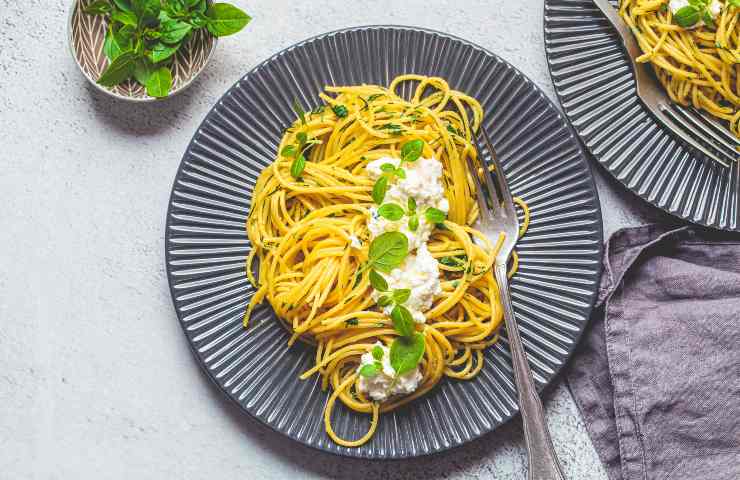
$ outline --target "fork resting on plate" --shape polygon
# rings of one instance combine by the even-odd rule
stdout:
[[[495,174],[498,192],[479,148],[477,158],[483,168],[479,168],[468,158],[470,171],[476,185],[477,199],[480,211],[477,228],[489,239],[496,239],[503,233],[504,240],[496,256],[494,267],[510,346],[515,382],[518,394],[518,401],[524,428],[525,441],[528,453],[528,480],[565,480],[557,459],[545,421],[542,405],[538,395],[520,336],[511,300],[507,273],[508,269],[508,261],[519,236],[519,222],[510,191],[501,166],[488,136],[481,125],[480,131],[495,166]],[[480,170],[483,181],[478,176]]]

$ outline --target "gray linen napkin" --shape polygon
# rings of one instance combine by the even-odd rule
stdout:
[[[693,227],[649,226],[618,231],[607,244],[605,266],[598,303],[592,321],[566,374],[567,381],[584,419],[593,443],[606,468],[610,480],[740,480],[740,236],[708,231]]]

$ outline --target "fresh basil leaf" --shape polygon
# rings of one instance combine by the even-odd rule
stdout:
[[[197,7],[201,2],[201,0],[183,0],[183,2],[184,6],[190,9],[191,8]]]
[[[407,162],[413,162],[417,160],[421,155],[423,151],[424,143],[422,140],[417,139],[405,143],[401,149],[401,157],[402,161]]]
[[[292,163],[291,168],[291,175],[296,179],[300,177],[305,168],[306,159],[303,154],[299,154]]]
[[[160,24],[160,31],[161,35],[160,38],[162,42],[170,44],[176,44],[183,40],[192,30],[192,26],[188,23],[176,20],[168,20]]]
[[[702,18],[706,26],[710,28],[715,29],[716,27],[714,20],[709,10],[710,9],[704,9],[703,14],[703,18]]]
[[[198,11],[193,11],[190,15],[190,23],[193,27],[198,29],[203,28],[207,26],[208,20],[206,16],[202,13]]]
[[[103,52],[109,60],[113,61],[123,52],[132,49],[131,40],[122,32],[123,28],[113,32],[108,31],[103,46]],[[123,27],[126,28],[130,27]]]
[[[382,361],[384,355],[384,351],[383,348],[378,345],[375,345],[372,350],[372,355],[374,359],[378,361]]]
[[[131,0],[134,13],[136,14],[142,24],[151,26],[156,25],[161,9],[161,0]]]
[[[281,151],[281,156],[285,157],[289,157],[291,158],[296,156],[297,150],[295,146],[296,145],[286,145]]]
[[[417,204],[415,198],[413,197],[409,197],[407,203],[407,209],[412,213],[416,211]]]
[[[138,23],[138,19],[134,13],[122,11],[117,11],[112,13],[111,18],[112,21],[121,23],[121,24],[134,27],[137,27]]]
[[[406,302],[409,298],[411,293],[411,289],[394,289],[392,294],[394,302],[398,304],[402,304]]]
[[[467,263],[467,255],[462,255],[460,256],[446,256],[439,259],[438,261],[443,265],[451,267],[461,267]]]
[[[390,296],[384,295],[378,298],[377,304],[382,307],[384,307],[391,304],[392,303],[392,299]]]
[[[295,135],[299,143],[299,147],[301,150],[306,143],[307,143],[308,139],[306,132],[299,132]]]
[[[408,338],[396,338],[392,344],[390,350],[390,362],[397,375],[402,375],[416,368],[424,355],[425,347],[425,342],[423,334],[417,332]]]
[[[419,220],[418,215],[415,214],[411,215],[408,222],[408,226],[410,231],[414,232],[418,229],[419,225]]]
[[[340,105],[333,105],[332,110],[338,118],[346,118],[348,114],[348,110],[346,106],[339,104]]]
[[[730,5],[731,5],[735,7],[740,7],[740,0],[728,0]]]
[[[369,274],[369,279],[371,284],[374,289],[380,292],[384,292],[388,290],[389,287],[387,282],[383,276],[378,273],[374,270],[371,270]]]
[[[143,57],[136,60],[134,66],[133,75],[137,82],[145,86],[146,86],[152,74],[156,69],[151,61],[147,57]]]
[[[397,221],[401,219],[404,214],[404,210],[398,204],[392,203],[387,203],[382,205],[378,209],[378,213],[380,216],[392,221]]]
[[[367,378],[376,376],[379,372],[379,370],[375,364],[364,364],[360,369],[359,373],[362,377],[366,377]]]
[[[137,57],[133,51],[130,50],[120,53],[115,60],[110,63],[97,81],[98,84],[109,87],[115,86],[128,78],[132,75],[135,61]]]
[[[301,121],[301,122],[304,126],[306,123],[305,115],[305,111],[300,104],[297,99],[294,98],[293,105],[293,109],[298,116]],[[305,132],[300,132],[304,133],[305,136]]]
[[[406,308],[401,305],[396,305],[391,312],[391,317],[394,327],[399,334],[405,337],[408,337],[414,334],[415,330],[415,323],[411,314]]]
[[[388,185],[388,177],[384,175],[379,178],[374,185],[372,191],[372,198],[376,204],[381,204],[384,198],[387,191]]]
[[[199,0],[194,9],[198,12],[204,14],[206,13],[207,9],[207,1],[205,0]]]
[[[441,223],[445,221],[446,215],[443,211],[433,207],[429,207],[425,212],[425,217],[429,223]]]
[[[395,172],[396,168],[392,163],[385,163],[380,166],[381,171],[388,173]]]
[[[402,168],[397,168],[395,172],[395,175],[402,179],[405,179],[406,177],[406,173],[404,169]]]
[[[83,11],[88,14],[95,15],[103,15],[107,14],[111,12],[112,8],[110,4],[107,0],[97,0],[83,8]]]
[[[224,3],[215,3],[209,6],[206,12],[208,19],[207,29],[215,36],[219,37],[233,34],[243,29],[250,21],[251,17],[238,8],[230,4]]]
[[[130,0],[112,0],[116,7],[120,10],[127,12],[133,12],[133,11]]]
[[[155,43],[149,52],[147,52],[147,57],[154,63],[158,63],[163,61],[169,58],[176,53],[180,45],[170,46],[160,42]]]
[[[690,27],[694,25],[699,21],[700,17],[700,11],[695,7],[691,5],[688,5],[681,8],[675,13],[673,17],[678,25],[682,27],[686,28]]]
[[[163,66],[153,71],[150,75],[146,84],[147,94],[153,97],[160,98],[167,97],[172,86],[173,81],[171,72],[169,68]]]
[[[378,236],[370,244],[368,256],[368,261],[371,266],[383,272],[389,273],[393,268],[397,267],[401,264],[408,254],[408,240],[405,234],[396,231],[394,232],[386,232]]]

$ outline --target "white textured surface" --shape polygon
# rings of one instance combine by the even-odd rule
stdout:
[[[66,49],[67,0],[0,0],[0,266],[0,479],[326,478],[421,479],[522,478],[526,459],[518,420],[468,446],[430,458],[390,463],[351,461],[311,451],[276,435],[242,415],[223,398],[199,370],[176,321],[164,272],[164,217],[172,180],[190,136],[215,100],[246,71],[278,50],[315,34],[352,25],[384,23],[419,25],[458,35],[489,48],[517,66],[554,99],[544,58],[541,2],[427,0],[355,2],[321,1],[233,0],[256,17],[246,32],[222,41],[208,70],[185,94],[156,105],[129,105],[110,100],[87,85]],[[604,480],[605,476],[566,388],[560,383],[546,395],[547,419],[568,478]],[[596,169],[608,234],[621,227],[665,217],[650,207],[635,206],[637,200]]]

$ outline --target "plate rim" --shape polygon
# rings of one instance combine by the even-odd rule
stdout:
[[[401,455],[375,456],[360,454],[353,455],[343,451],[330,450],[320,445],[310,444],[281,431],[248,410],[222,387],[203,361],[189,337],[178,309],[173,275],[170,266],[171,258],[169,247],[172,236],[172,227],[171,222],[174,197],[178,181],[185,166],[186,157],[205,123],[215,108],[246,78],[276,59],[296,48],[338,34],[371,30],[391,30],[420,32],[454,40],[474,49],[481,51],[504,65],[531,85],[545,103],[560,120],[571,138],[585,169],[594,199],[594,217],[598,220],[594,226],[597,236],[597,258],[595,287],[588,299],[588,307],[584,311],[585,320],[582,327],[567,350],[564,361],[555,369],[548,381],[537,389],[541,399],[544,391],[553,388],[562,375],[565,368],[572,359],[576,349],[591,323],[591,316],[594,311],[599,292],[599,282],[603,274],[603,262],[605,251],[603,218],[599,192],[597,188],[593,168],[579,137],[563,112],[545,93],[537,84],[506,59],[484,47],[455,35],[430,28],[397,24],[368,24],[341,28],[318,34],[299,41],[280,50],[252,67],[227,89],[208,110],[193,134],[184,151],[173,179],[166,212],[164,245],[165,255],[165,268],[172,304],[177,320],[190,350],[197,364],[220,394],[224,395],[241,413],[274,433],[312,450],[345,458],[379,461],[392,461],[426,457],[457,449],[491,434],[520,414],[517,398],[517,406],[495,426],[456,444],[451,444],[425,452],[410,454],[405,451]]]
[[[571,118],[563,105],[564,100],[560,91],[556,86],[548,44],[548,40],[551,36],[547,31],[548,8],[554,0],[544,0],[542,22],[543,43],[548,73],[551,84],[558,100],[561,111],[575,135],[583,150],[588,153],[587,157],[593,158],[602,171],[608,174],[610,178],[618,183],[624,190],[640,201],[679,221],[718,231],[729,232],[740,232],[740,218],[736,219],[736,229],[728,226],[724,228],[717,224],[710,224],[702,219],[696,220],[689,215],[681,213],[681,207],[673,211],[667,206],[662,206],[648,198],[647,194],[642,193],[631,187],[605,164],[601,159],[603,155],[594,153],[588,146],[586,141],[572,124]],[[674,141],[692,158],[699,158],[705,162],[710,162],[710,159],[697,157],[691,149],[687,147],[681,138],[666,129],[656,120],[655,116],[633,92],[632,97],[636,97],[642,111],[650,117],[657,127]],[[740,192],[738,192],[738,201],[737,214],[740,216]],[[738,172],[736,175],[740,178],[740,163],[737,168]],[[736,182],[736,188],[740,188],[740,182]],[[634,72],[630,70],[634,77]]]

